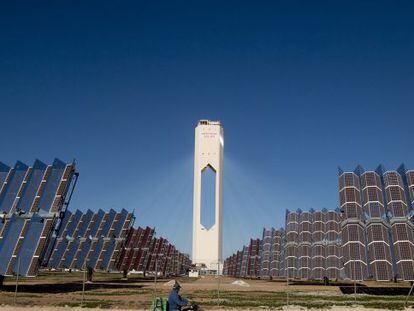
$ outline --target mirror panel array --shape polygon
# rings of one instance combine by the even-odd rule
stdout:
[[[164,276],[179,275],[186,273],[190,269],[191,263],[188,255],[184,254],[177,250],[175,246],[170,243],[163,237],[155,238],[155,230],[149,227],[143,228],[140,227],[136,229],[132,228],[128,234],[125,245],[117,261],[116,266],[119,271],[141,273],[145,275],[149,273],[153,274],[156,273]]]
[[[274,229],[264,229],[260,245],[260,272],[258,273],[251,269],[252,247],[253,238],[249,245],[225,259],[223,273],[237,277],[284,278],[305,280],[340,279],[362,281],[366,280],[387,281],[397,280],[414,281],[414,170],[408,170],[402,165],[397,170],[386,171],[382,165],[374,171],[366,171],[359,165],[354,171],[346,172],[339,169],[339,197],[340,209],[303,212],[299,210],[292,212],[286,211],[285,228],[280,230],[274,246],[269,246]],[[270,267],[272,248],[277,250],[273,257],[277,258],[274,262],[275,266]]]
[[[73,213],[67,212],[59,227],[57,234],[52,239],[54,243],[51,243],[49,259],[44,265],[50,269],[78,269],[91,268],[98,271],[113,271],[117,270],[115,264],[116,260],[120,254],[128,233],[131,227],[134,218],[133,214],[124,209],[118,213],[112,209],[107,213],[100,209],[95,213],[89,210],[85,213],[78,210]]]
[[[334,280],[340,279],[342,274],[341,261],[341,236],[340,227],[341,219],[339,210],[329,211],[325,210],[319,211],[312,210],[303,212],[299,210],[294,212],[287,211],[285,229],[263,229],[262,239],[251,239],[249,244],[226,259],[223,266],[223,274],[236,277],[269,279],[286,278],[307,280],[312,279],[321,280],[325,278]],[[260,245],[259,253],[255,253],[257,244]],[[258,271],[255,265],[256,261],[260,262]]]
[[[19,161],[11,168],[0,162],[0,275],[6,276],[17,275],[31,277],[36,276],[55,225],[61,216],[61,212],[67,209],[71,195],[66,201],[66,196],[72,192],[76,184],[77,174],[74,163],[65,163],[56,158],[52,165],[47,165],[37,159],[31,167]]]
[[[339,178],[341,207],[343,211],[343,220],[342,224],[343,236],[343,248],[344,256],[348,259],[345,263],[345,278],[353,280],[366,280],[389,281],[394,279],[408,281],[414,281],[414,226],[412,216],[412,204],[410,200],[410,171],[406,171],[403,165],[397,171],[386,171],[381,165],[374,171],[365,171],[360,165],[352,172],[344,172],[340,171]],[[348,249],[347,242],[354,242],[353,248]]]

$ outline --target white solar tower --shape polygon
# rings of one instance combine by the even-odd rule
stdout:
[[[223,129],[219,121],[200,120],[195,130],[194,180],[193,223],[193,238],[192,261],[197,265],[205,265],[208,273],[221,273],[222,253],[222,196],[223,150],[224,143],[223,138]],[[202,188],[204,184],[203,181],[207,174],[214,175],[214,184],[213,189],[214,193],[207,193],[212,197],[208,198],[204,198],[205,194]],[[214,211],[213,222],[210,224],[203,223],[202,216],[209,207]],[[202,206],[209,198],[212,206]]]

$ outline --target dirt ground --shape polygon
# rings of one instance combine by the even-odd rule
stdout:
[[[369,308],[361,307],[340,307],[334,306],[328,310],[335,311],[348,311],[351,309],[357,311],[378,311],[378,309]],[[28,311],[29,307],[22,307],[4,306],[0,306],[0,311]],[[48,311],[67,311],[69,308],[59,307],[40,307],[35,310]],[[300,307],[294,306],[287,307],[283,307],[277,310],[294,311],[303,311],[304,309]],[[71,311],[85,311],[84,308],[77,307],[75,308],[70,308]],[[219,308],[221,309],[208,309],[214,311],[220,311],[235,310],[233,309]],[[126,309],[122,311],[143,311],[146,309]],[[92,311],[105,310],[109,310],[107,309],[92,308],[94,309],[88,309]],[[414,309],[406,308],[410,311]]]
[[[121,274],[96,274],[92,283],[85,284],[85,295],[82,294],[83,273],[44,273],[33,279],[20,279],[17,289],[17,295],[15,295],[16,279],[7,278],[0,293],[0,310],[26,311],[30,308],[38,310],[80,310],[82,306],[88,308],[136,310],[149,310],[153,297],[167,297],[170,290],[171,279],[159,279],[155,287],[154,279],[145,279],[141,277],[130,277],[123,281]],[[273,309],[302,310],[306,308],[331,308],[339,311],[358,306],[367,311],[372,308],[381,309],[403,309],[405,297],[397,296],[343,295],[338,286],[308,285],[287,285],[285,281],[243,280],[248,286],[235,285],[231,284],[237,279],[224,277],[207,277],[198,279],[184,278],[177,279],[182,285],[182,295],[199,304],[203,310],[246,310]],[[389,284],[389,286],[404,286],[404,284]],[[383,282],[377,286],[384,286]],[[409,304],[414,303],[414,298]],[[376,286],[374,283],[368,285]]]

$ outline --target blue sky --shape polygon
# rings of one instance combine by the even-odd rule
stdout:
[[[164,235],[185,251],[191,251],[192,195],[194,128],[198,119],[221,120],[225,133],[224,200],[224,241],[225,255],[241,247],[252,236],[260,235],[262,226],[282,226],[285,209],[334,208],[338,205],[337,166],[352,170],[358,163],[371,170],[381,163],[393,170],[402,162],[414,168],[413,124],[414,106],[414,35],[413,4],[409,1],[274,1],[270,2],[214,1],[203,2],[161,1],[146,3],[138,1],[99,1],[43,2],[21,1],[17,3],[0,5],[0,142],[1,160],[11,166],[17,159],[30,164],[37,158],[50,163],[55,156],[67,161],[77,159],[80,179],[70,208],[136,209],[136,225],[155,226],[159,235]]]

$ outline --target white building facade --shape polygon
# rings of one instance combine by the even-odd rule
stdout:
[[[223,129],[219,121],[200,120],[195,130],[194,180],[193,217],[193,239],[192,262],[199,266],[205,266],[206,273],[221,273],[222,263],[222,188],[223,166],[223,150],[224,144]],[[208,170],[213,171],[215,176],[214,195],[212,201],[214,204],[214,223],[210,226],[206,226],[202,221],[202,209],[207,207],[202,205],[202,195],[203,191],[202,186],[202,181],[203,175]]]

